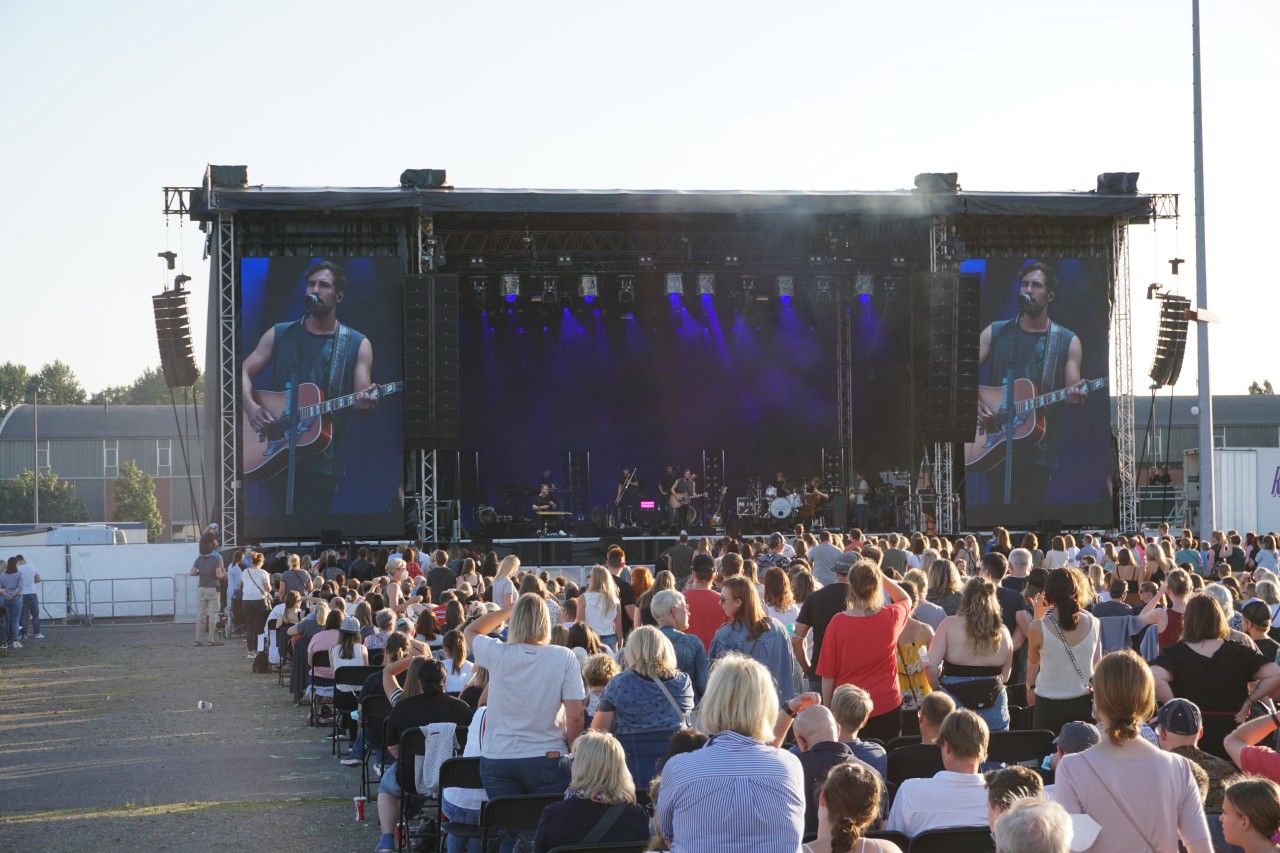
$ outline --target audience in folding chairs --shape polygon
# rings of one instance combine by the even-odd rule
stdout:
[[[621,744],[608,732],[588,730],[578,737],[574,744],[571,779],[563,801],[544,808],[538,824],[534,841],[534,853],[543,853],[562,845],[589,843],[596,844],[646,840],[648,836],[648,816],[644,808],[636,804],[635,785]]]

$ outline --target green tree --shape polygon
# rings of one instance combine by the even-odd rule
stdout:
[[[28,389],[31,377],[24,365],[7,362],[0,366],[0,419],[17,405],[29,400],[30,395]]]
[[[1261,386],[1256,380],[1249,387],[1247,392],[1251,395],[1256,395],[1260,394],[1271,395],[1275,394],[1272,384],[1269,380],[1264,380]]]
[[[163,519],[157,503],[153,478],[147,475],[131,460],[127,460],[120,466],[119,477],[115,480],[114,491],[114,508],[112,522],[146,522],[148,529],[148,542],[155,542],[163,532]]]
[[[59,360],[46,364],[33,376],[25,366],[7,362],[0,366],[0,419],[17,404],[33,402],[31,387],[33,381],[38,385],[40,404],[59,405],[82,404],[87,402],[88,396],[70,368]]]
[[[52,471],[40,475],[39,486],[39,511],[41,523],[80,523],[89,521],[89,513],[83,501],[75,495],[74,487],[70,482],[60,481]],[[33,523],[33,493],[34,479],[30,470],[24,470],[15,480],[0,481],[0,523],[10,524]]]
[[[114,405],[120,405],[127,404],[130,390],[130,386],[121,385],[119,386],[110,386],[102,390],[91,395],[88,401],[90,405],[100,406],[105,404]]]
[[[203,403],[203,378],[198,376],[197,382],[191,390],[183,388],[173,389],[173,397],[170,396],[170,390],[165,382],[162,368],[148,368],[129,385],[110,386],[96,393],[90,398],[89,402],[96,405],[108,404],[127,405],[170,405],[174,399],[181,406],[194,395],[194,400],[198,405]]]

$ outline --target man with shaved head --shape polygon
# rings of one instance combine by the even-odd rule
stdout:
[[[831,711],[823,705],[811,705],[797,714],[793,726],[793,731],[797,744],[791,751],[799,758],[803,770],[806,805],[805,820],[805,834],[817,832],[817,796],[815,792],[818,784],[825,780],[832,767],[847,761],[861,763],[853,754],[848,745],[839,741],[839,727]]]

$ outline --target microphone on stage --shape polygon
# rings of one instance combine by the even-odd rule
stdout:
[[[321,304],[319,297],[314,294],[309,293],[305,295],[304,302],[304,312],[309,313]]]
[[[1031,295],[1026,293],[1020,293],[1018,299],[1018,304],[1019,312],[1025,311],[1031,307],[1035,303]]]

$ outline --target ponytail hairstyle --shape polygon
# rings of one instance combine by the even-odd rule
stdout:
[[[1131,649],[1123,649],[1106,654],[1094,669],[1092,681],[1097,712],[1108,721],[1105,734],[1113,744],[1120,746],[1139,737],[1142,723],[1155,713],[1155,695],[1154,680],[1146,662]]]
[[[1081,607],[1080,602],[1080,591],[1075,576],[1070,570],[1063,568],[1056,568],[1049,571],[1044,590],[1045,599],[1054,609],[1056,619],[1063,628],[1070,631],[1078,626]]]
[[[1189,594],[1191,590],[1191,581],[1189,573],[1182,569],[1175,569],[1168,573],[1167,579],[1168,591],[1171,595],[1177,596],[1181,598]]]
[[[994,584],[987,578],[976,577],[969,580],[965,587],[957,614],[964,620],[966,638],[977,654],[983,654],[997,650],[1001,641],[1002,613],[997,598]]]
[[[871,767],[859,762],[846,762],[833,767],[818,791],[818,802],[826,806],[832,824],[831,849],[834,853],[847,853],[852,850],[865,831],[880,813],[880,783]]]
[[[443,637],[443,649],[453,666],[453,672],[457,674],[466,660],[467,646],[465,638],[462,632],[457,630],[449,630]]]

